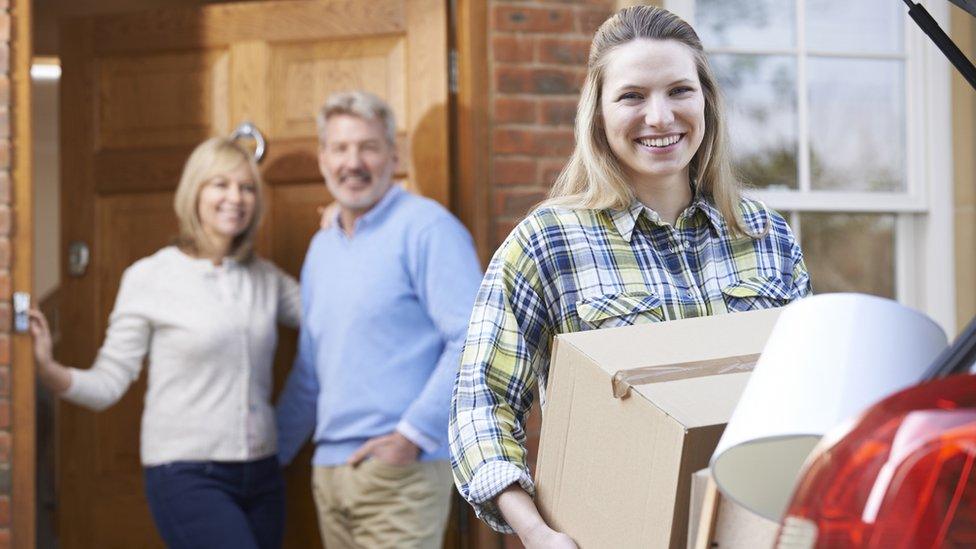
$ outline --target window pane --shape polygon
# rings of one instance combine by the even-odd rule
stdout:
[[[834,0],[806,0],[805,25],[807,48],[814,51],[827,52],[862,52],[899,54],[903,53],[903,42],[904,26],[907,19],[905,4],[889,0],[860,0],[845,2]]]
[[[751,49],[758,48],[792,49],[796,47],[794,2],[779,0],[739,0],[732,2],[725,0],[698,0],[695,4],[695,26],[705,48],[730,47]]]
[[[766,189],[797,189],[797,149],[796,62],[794,57],[777,56],[713,54],[710,60],[726,99],[733,159],[740,176],[746,185]]]
[[[845,59],[810,57],[808,65],[809,87],[810,165],[812,189],[822,190],[873,191],[905,191],[905,158],[904,69],[902,61]]]
[[[895,299],[895,216],[890,214],[804,213],[800,215],[801,235],[801,246],[815,293],[844,292],[861,292]]]

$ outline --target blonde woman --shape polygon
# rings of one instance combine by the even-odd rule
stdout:
[[[665,10],[643,5],[622,10],[599,27],[591,46],[587,74],[577,112],[575,149],[546,201],[514,229],[493,257],[476,301],[454,394],[449,434],[456,485],[482,519],[498,531],[517,533],[527,547],[575,547],[573,540],[544,523],[532,499],[534,487],[526,461],[524,424],[537,387],[543,404],[553,336],[562,333],[779,306],[810,293],[809,279],[800,249],[784,219],[758,202],[742,197],[729,164],[720,93],[695,31],[684,21]]]
[[[132,264],[123,276],[103,345],[90,369],[69,368],[53,360],[48,325],[42,314],[33,310],[31,327],[40,382],[67,401],[98,411],[116,403],[139,375],[144,358],[148,355],[148,383],[141,429],[141,456],[149,505],[158,530],[169,548],[273,548],[281,545],[284,521],[284,489],[276,455],[274,411],[271,405],[272,369],[278,323],[297,327],[301,315],[297,281],[253,253],[253,238],[262,214],[262,182],[251,155],[233,141],[216,137],[199,145],[188,158],[173,203],[181,227],[178,242]]]

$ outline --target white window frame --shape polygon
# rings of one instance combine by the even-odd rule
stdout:
[[[805,49],[804,26],[805,0],[796,0],[797,50],[743,50],[732,47],[709,49],[709,53],[741,53],[783,55],[797,55],[799,176],[798,190],[776,191],[754,191],[749,193],[774,209],[790,213],[790,225],[799,233],[799,214],[806,212],[840,212],[885,213],[895,215],[895,272],[897,300],[926,313],[939,323],[951,339],[956,333],[954,248],[951,99],[950,86],[951,67],[940,51],[909,17],[904,8],[905,54],[851,53],[852,57],[871,59],[900,59],[905,60],[906,190],[902,192],[843,192],[810,190],[806,84],[806,55],[819,53]],[[919,0],[944,30],[949,28],[949,3],[942,0]],[[694,25],[695,0],[664,0],[664,6]]]

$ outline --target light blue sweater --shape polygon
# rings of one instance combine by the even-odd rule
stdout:
[[[319,231],[312,239],[301,274],[303,316],[297,357],[277,406],[279,461],[289,463],[314,429],[314,465],[328,466],[342,463],[368,439],[393,432],[402,420],[438,445],[420,453],[420,460],[448,459],[447,430],[451,395],[471,311],[482,275],[470,235],[455,217],[434,201],[407,193],[394,185],[374,208],[359,219],[350,238],[335,223],[331,229]]]

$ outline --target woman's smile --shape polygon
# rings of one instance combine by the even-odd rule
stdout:
[[[677,149],[685,134],[679,133],[662,136],[646,136],[635,139],[634,142],[651,154],[667,154],[672,152]]]

